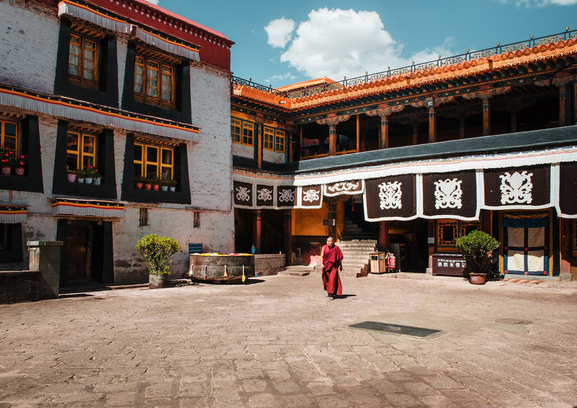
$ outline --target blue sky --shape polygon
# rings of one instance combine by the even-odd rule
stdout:
[[[568,26],[571,31],[577,29],[577,0],[357,0],[353,1],[329,0],[262,0],[250,1],[224,0],[203,2],[186,0],[153,0],[155,4],[222,33],[236,43],[232,48],[231,69],[234,75],[266,85],[277,87],[309,79],[326,76],[336,81],[362,75],[367,71],[372,73],[409,64],[413,61],[419,62],[464,53],[468,48],[473,51],[495,46],[499,40],[503,44],[525,40],[532,34],[536,37],[562,32]]]

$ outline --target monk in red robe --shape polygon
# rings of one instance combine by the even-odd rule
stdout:
[[[342,296],[342,286],[338,271],[339,267],[342,270],[341,262],[343,258],[343,255],[339,247],[334,244],[334,238],[329,236],[327,239],[327,245],[323,246],[321,253],[322,271],[322,277],[324,289],[326,290],[331,300],[338,296]]]

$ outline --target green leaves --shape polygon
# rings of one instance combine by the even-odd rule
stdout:
[[[163,236],[159,236],[155,234],[151,234],[144,237],[139,240],[136,245],[135,248],[143,257],[148,268],[150,274],[170,274],[169,266],[170,262],[169,257],[177,252],[180,248],[179,242],[172,238]]]
[[[477,230],[471,232],[467,235],[459,237],[456,242],[457,249],[463,254],[466,262],[466,270],[470,273],[486,273],[491,272],[492,264],[492,252],[498,248],[500,244],[497,240],[490,235],[482,231]]]

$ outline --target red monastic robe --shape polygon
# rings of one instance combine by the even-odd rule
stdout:
[[[328,245],[323,246],[322,254],[323,266],[322,277],[324,289],[330,294],[338,295],[338,296],[342,295],[342,286],[338,270],[341,264],[343,258],[343,254],[338,246],[334,245],[330,249]]]

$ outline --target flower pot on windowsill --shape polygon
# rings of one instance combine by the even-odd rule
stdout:
[[[135,182],[135,188],[138,189],[142,189],[143,187],[143,183],[141,182]]]
[[[95,177],[93,183],[95,185],[101,185],[101,177]]]
[[[91,177],[86,177],[85,180],[85,184],[93,184],[93,178]]]
[[[162,185],[161,188],[162,191],[168,191],[168,186],[164,185]]]
[[[11,175],[12,169],[10,166],[2,166],[1,169],[1,174],[4,175]]]
[[[174,186],[170,186],[169,189],[171,192],[175,192],[176,191],[176,187]]]
[[[154,191],[158,191],[160,186],[157,184],[153,184],[152,187]]]
[[[73,183],[76,181],[77,175],[74,173],[67,173],[67,181]]]
[[[152,186],[151,184],[145,183],[144,185],[144,189],[147,190],[151,190]]]
[[[25,171],[25,167],[21,166],[19,166],[14,168],[14,174],[18,176],[24,176]]]
[[[82,184],[85,182],[85,178],[83,177],[77,177],[76,181],[79,183],[83,183]]]

